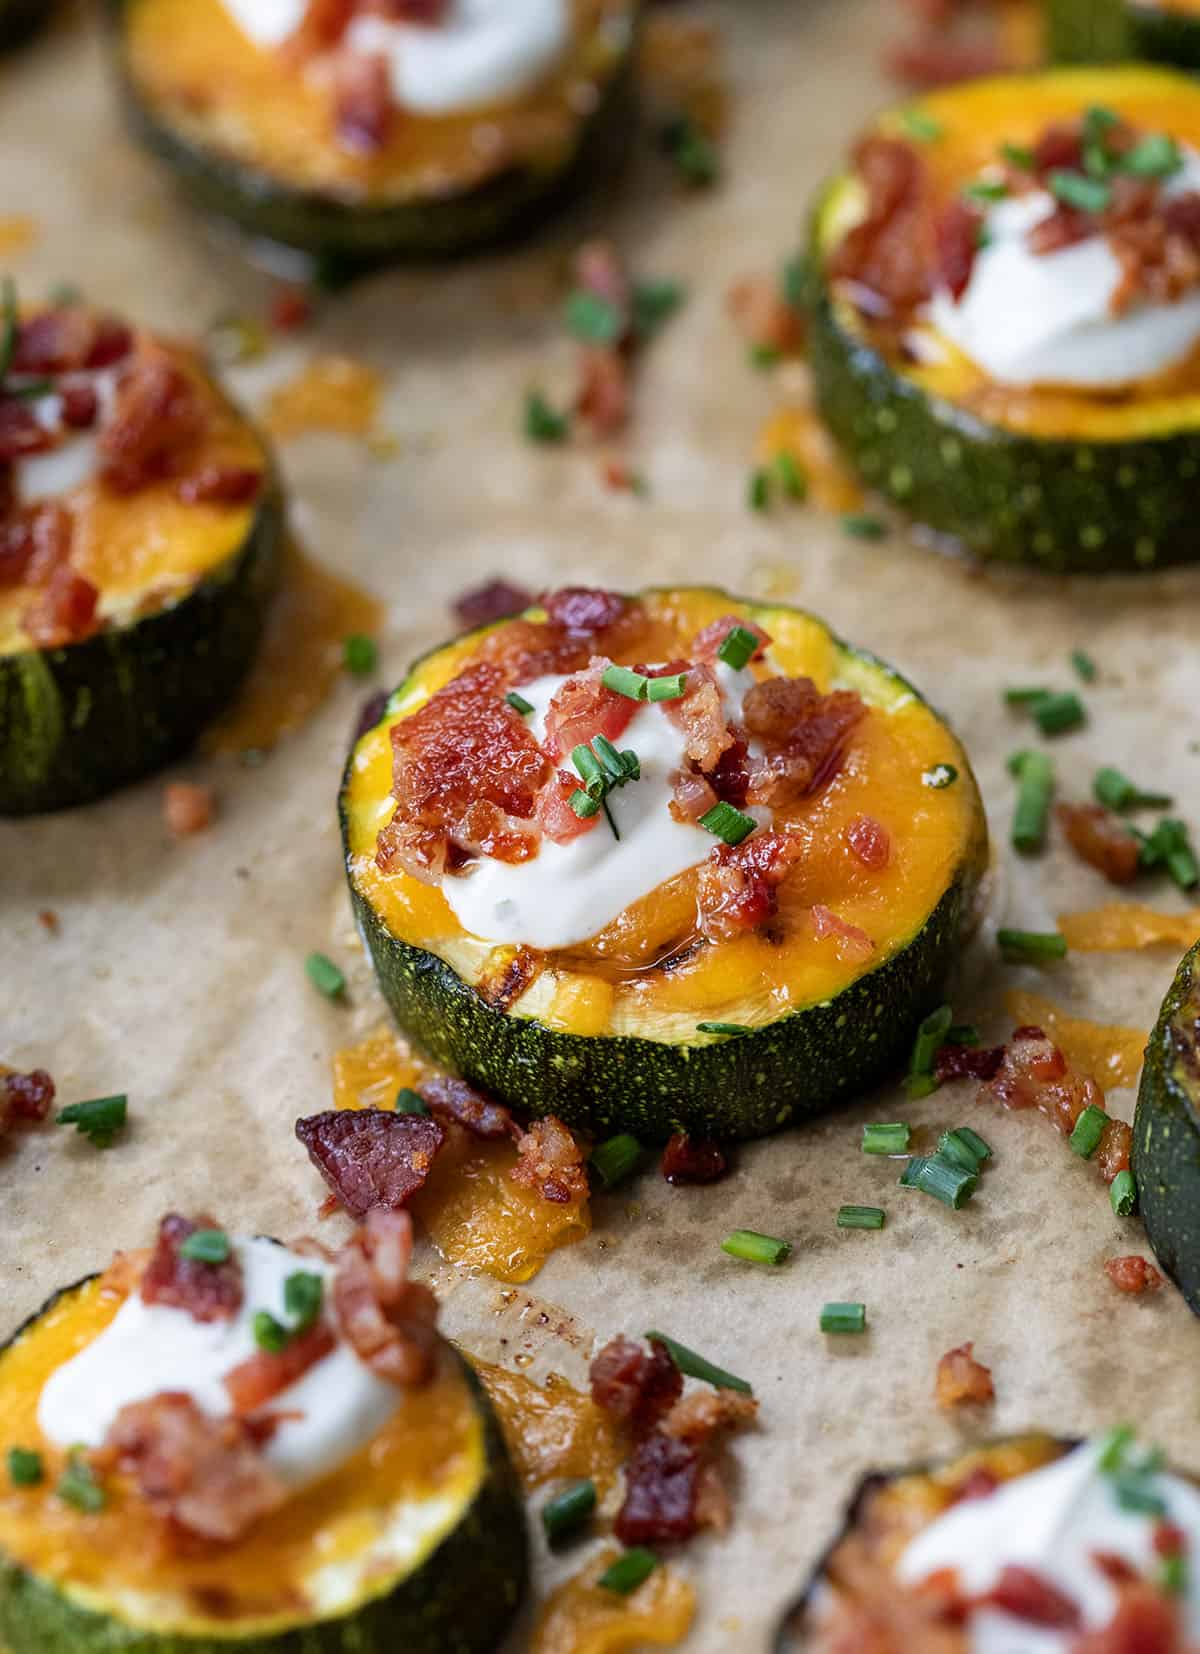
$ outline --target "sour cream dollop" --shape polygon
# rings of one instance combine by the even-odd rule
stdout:
[[[1049,191],[1039,190],[992,204],[986,215],[986,242],[977,252],[966,289],[957,301],[944,287],[934,295],[927,312],[936,329],[997,382],[1016,385],[1055,384],[1087,389],[1119,386],[1158,375],[1187,356],[1200,340],[1200,289],[1171,304],[1138,304],[1116,317],[1109,306],[1123,274],[1106,238],[1101,234],[1053,253],[1038,255],[1028,245],[1028,233],[1059,206]],[[1181,147],[1182,165],[1163,187],[1167,195],[1200,189],[1200,153]]]
[[[168,1391],[186,1393],[207,1413],[223,1417],[231,1411],[224,1375],[257,1352],[252,1323],[257,1310],[267,1310],[287,1325],[283,1283],[296,1270],[320,1274],[329,1283],[333,1266],[318,1258],[301,1256],[264,1238],[237,1238],[232,1243],[243,1269],[244,1298],[241,1310],[231,1319],[201,1324],[182,1308],[145,1303],[136,1291],[125,1302],[107,1327],[74,1358],[56,1370],[45,1384],[38,1405],[38,1423],[45,1436],[60,1448],[101,1446],[121,1407]],[[376,1377],[347,1344],[339,1341],[333,1351],[272,1400],[271,1411],[286,1415],[264,1447],[264,1457],[291,1488],[312,1483],[347,1460],[374,1437],[405,1399],[403,1390]]]
[[[1002,1484],[992,1495],[956,1504],[915,1538],[903,1553],[897,1571],[902,1583],[915,1586],[940,1569],[955,1569],[965,1594],[987,1594],[1006,1565],[1026,1566],[1078,1603],[1086,1630],[1107,1626],[1118,1606],[1115,1587],[1094,1562],[1096,1552],[1122,1557],[1140,1574],[1155,1579],[1161,1563],[1152,1546],[1156,1517],[1123,1509],[1116,1498],[1113,1478],[1100,1469],[1102,1444],[1090,1441],[1041,1469]],[[975,1610],[968,1623],[971,1654],[1066,1654],[1078,1639],[1078,1631],[1036,1626],[992,1608]],[[1200,1545],[1200,1491],[1177,1476],[1157,1474],[1152,1487],[1166,1507],[1167,1519],[1185,1531],[1192,1556]],[[1182,1617],[1189,1641],[1200,1637],[1200,1571],[1190,1567]]]
[[[402,108],[428,115],[447,114],[518,96],[532,88],[562,57],[570,43],[572,28],[571,0],[450,0],[444,20],[432,26],[398,22],[379,16],[359,16],[352,21],[346,39],[353,50],[382,55],[388,63],[394,98]],[[249,38],[264,48],[277,48],[302,24],[308,0],[223,0],[227,10]]]

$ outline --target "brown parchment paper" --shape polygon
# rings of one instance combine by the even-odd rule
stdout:
[[[955,1010],[1003,1034],[1002,993],[1023,977],[994,963],[994,924],[1045,927],[1060,910],[1098,904],[1108,887],[1061,852],[1019,864],[1005,844],[1012,789],[1002,761],[1026,735],[999,701],[1004,682],[1070,683],[1069,649],[1083,644],[1103,666],[1088,728],[1055,743],[1064,792],[1081,797],[1101,761],[1176,794],[1181,814],[1200,822],[1198,574],[1089,584],[977,571],[893,536],[878,545],[850,539],[814,511],[755,518],[743,503],[756,428],[782,392],[752,372],[723,308],[729,281],[790,251],[808,194],[866,115],[889,94],[874,69],[888,8],[860,0],[727,0],[702,12],[725,27],[734,104],[724,188],[683,199],[648,152],[613,194],[533,247],[444,270],[386,274],[330,305],[317,328],[233,380],[252,408],[313,349],[345,349],[380,368],[397,455],[373,459],[364,443],[324,436],[290,442],[282,452],[297,527],[316,555],[370,587],[387,605],[381,681],[394,682],[412,656],[448,634],[451,594],[497,570],[533,586],[571,578],[620,586],[698,580],[800,601],[904,670],[951,716],[970,748],[988,804],[998,851],[986,927],[965,960]],[[459,1275],[428,1256],[450,1332],[484,1355],[581,1378],[594,1339],[657,1326],[751,1378],[762,1401],[762,1431],[737,1444],[737,1522],[725,1540],[693,1546],[683,1563],[701,1590],[691,1650],[764,1650],[780,1610],[821,1546],[853,1480],[869,1466],[951,1449],[969,1434],[1036,1424],[1067,1433],[1131,1417],[1200,1470],[1199,1329],[1172,1289],[1145,1301],[1122,1300],[1102,1277],[1103,1258],[1145,1246],[1140,1227],[1113,1219],[1101,1183],[1039,1119],[977,1109],[969,1086],[908,1107],[898,1091],[865,1100],[807,1129],[742,1149],[731,1179],[712,1190],[670,1190],[652,1173],[598,1206],[592,1238],[554,1256],[526,1291]],[[289,1236],[309,1230],[322,1189],[291,1136],[294,1117],[328,1105],[330,1055],[383,1020],[348,918],[334,814],[335,789],[361,687],[346,682],[316,719],[258,768],[197,758],[178,771],[216,784],[222,813],[214,831],[181,845],[167,841],[155,781],[79,813],[0,826],[0,1059],[51,1070],[64,1101],[127,1090],[133,1127],[104,1155],[67,1132],[28,1133],[0,1158],[0,1321],[5,1332],[55,1288],[145,1237],[168,1205],[211,1208],[224,1222]],[[112,108],[96,26],[76,13],[33,50],[0,67],[0,214],[34,214],[43,237],[11,266],[34,293],[64,279],[167,328],[196,329],[223,312],[262,311],[267,283],[180,205],[160,172],[125,143]],[[690,302],[644,358],[629,453],[651,486],[646,502],[606,492],[593,453],[532,448],[518,436],[521,396],[535,379],[555,391],[570,366],[557,315],[561,261],[583,232],[613,232],[643,274],[686,278]],[[895,1169],[858,1153],[861,1122],[902,1114],[929,1124],[975,1123],[998,1151],[978,1197],[957,1215],[895,1187]],[[1159,951],[1071,958],[1047,990],[1078,1014],[1149,1028],[1177,959]],[[969,1337],[994,1371],[998,1400],[986,1419],[962,1424],[936,1413],[930,1393],[937,1356]],[[792,1238],[795,1256],[775,1273],[724,1258],[718,1241],[735,1224]],[[348,967],[349,1006],[326,1004],[303,978],[302,958],[319,947]],[[824,1341],[816,1329],[823,1301],[862,1298],[869,1308],[867,1337]],[[832,1220],[844,1200],[887,1207],[883,1234],[839,1233]],[[57,938],[37,922],[43,907],[61,915]],[[540,1560],[539,1591],[563,1567]]]

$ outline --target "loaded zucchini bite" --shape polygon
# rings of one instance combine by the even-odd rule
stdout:
[[[436,1331],[437,1304],[427,1289],[407,1279],[412,1227],[406,1214],[376,1212],[336,1256],[310,1241],[290,1249],[266,1238],[232,1237],[205,1218],[165,1217],[152,1252],[118,1255],[108,1272],[59,1293],[0,1353],[0,1641],[11,1654],[97,1648],[152,1654],[212,1654],[235,1647],[258,1654],[486,1654],[499,1642],[523,1591],[527,1559],[523,1508],[495,1419],[475,1377]]]
[[[856,146],[849,169],[826,188],[815,213],[810,262],[811,353],[818,403],[828,426],[869,483],[889,495],[924,525],[988,557],[1065,571],[1136,570],[1198,557],[1193,506],[1200,450],[1200,85],[1164,70],[1129,67],[1102,71],[1071,70],[970,83],[883,116]]]
[[[18,314],[9,288],[0,347],[0,813],[17,814],[81,804],[161,766],[186,749],[231,700],[254,655],[277,573],[282,510],[268,454],[259,436],[226,399],[191,349],[75,303]]]
[[[147,145],[165,159],[201,207],[234,221],[249,233],[335,263],[368,263],[396,255],[450,253],[494,239],[522,224],[601,165],[613,169],[630,134],[631,64],[636,0],[287,0],[108,0],[115,28],[120,71],[134,127]]]
[[[1193,1482],[1164,1468],[1161,1452],[1139,1448],[1128,1430],[1079,1444],[1036,1434],[995,1442],[936,1467],[874,1475],[865,1480],[850,1508],[843,1531],[819,1565],[804,1595],[781,1629],[775,1654],[1080,1654],[1161,1654],[1193,1648],[1200,1633],[1200,1577],[1192,1561],[1200,1540],[1200,1494]]]
[[[761,1135],[854,1094],[899,1061],[953,962],[985,855],[986,829],[976,785],[959,742],[908,682],[798,609],[750,604],[715,589],[657,590],[635,597],[567,587],[520,616],[470,633],[422,658],[351,753],[340,801],[353,908],[385,994],[401,1026],[437,1059],[512,1106],[592,1131],[619,1129],[653,1141],[681,1130],[712,1138]]]
[[[1147,1047],[1134,1122],[1132,1161],[1141,1216],[1157,1258],[1180,1289],[1193,1312],[1200,1312],[1200,961],[1200,943],[1184,956]]]
[[[1061,61],[1098,61],[1132,59],[1160,62],[1192,70],[1200,68],[1200,3],[1196,0],[1048,0],[1047,19],[1049,42],[1053,56]]]

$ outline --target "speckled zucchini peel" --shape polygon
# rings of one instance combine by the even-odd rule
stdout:
[[[1182,960],[1148,1044],[1134,1121],[1132,1163],[1142,1220],[1156,1256],[1195,1314],[1200,1315],[1200,947],[1198,943]]]
[[[1106,62],[1133,59],[1170,65],[1192,71],[1200,70],[1200,14],[1154,4],[1139,4],[1137,0],[1046,0],[1047,32],[1051,55],[1057,61],[1067,63]]]

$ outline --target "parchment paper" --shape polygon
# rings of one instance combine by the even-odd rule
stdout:
[[[569,578],[622,586],[696,579],[800,601],[910,674],[952,718],[969,746],[987,799],[998,853],[989,922],[1045,927],[1059,911],[1106,899],[1099,877],[1060,853],[1019,865],[1006,846],[1012,788],[1002,760],[1026,735],[999,700],[1005,682],[1070,683],[1069,649],[1084,645],[1103,666],[1089,728],[1055,743],[1064,793],[1083,796],[1096,765],[1110,761],[1178,796],[1180,814],[1200,822],[1196,621],[1200,574],[1090,584],[978,572],[893,536],[878,545],[849,539],[814,511],[758,519],[743,504],[755,434],[779,389],[750,372],[723,305],[731,279],[775,265],[796,240],[806,197],[887,89],[874,70],[887,7],[862,0],[728,0],[705,13],[726,27],[734,105],[725,187],[707,196],[676,196],[660,161],[647,155],[618,191],[532,248],[443,270],[382,275],[329,307],[318,328],[235,382],[252,405],[317,347],[360,354],[387,375],[385,427],[400,439],[397,458],[374,460],[362,443],[328,436],[289,443],[282,455],[300,529],[316,555],[368,585],[388,605],[381,681],[395,682],[412,655],[448,634],[451,594],[496,571],[534,586]],[[853,1480],[869,1466],[951,1449],[968,1433],[1039,1425],[1071,1433],[1130,1417],[1200,1470],[1199,1329],[1172,1289],[1145,1301],[1121,1299],[1102,1277],[1103,1258],[1143,1247],[1141,1227],[1113,1219],[1101,1183],[1038,1118],[978,1110],[966,1085],[906,1109],[898,1092],[865,1100],[816,1126],[740,1150],[736,1175],[714,1190],[671,1190],[652,1172],[598,1207],[592,1239],[554,1256],[526,1292],[430,1264],[452,1333],[481,1353],[581,1377],[593,1340],[657,1325],[752,1379],[762,1400],[762,1431],[738,1444],[737,1523],[724,1541],[695,1545],[684,1562],[701,1588],[693,1650],[764,1650],[779,1611],[819,1549]],[[310,1229],[320,1188],[290,1129],[296,1116],[328,1105],[330,1053],[378,1024],[383,1012],[349,925],[334,815],[335,789],[361,687],[347,682],[313,723],[258,768],[196,759],[178,771],[217,785],[220,823],[193,842],[169,843],[154,780],[83,812],[0,827],[0,1059],[51,1070],[64,1101],[128,1090],[133,1126],[106,1155],[66,1132],[26,1134],[0,1160],[4,1331],[60,1285],[144,1239],[167,1206],[210,1207],[224,1222],[291,1236]],[[194,329],[225,311],[262,311],[267,284],[197,222],[119,132],[96,34],[77,18],[0,71],[0,212],[36,215],[43,240],[12,267],[34,293],[64,279],[167,328]],[[596,227],[616,234],[642,274],[686,278],[691,299],[643,360],[630,453],[652,489],[647,502],[606,492],[592,452],[535,449],[518,436],[521,398],[535,379],[554,389],[569,359],[557,318],[563,254]],[[858,1153],[861,1122],[903,1114],[936,1125],[974,1122],[998,1151],[976,1200],[957,1215],[895,1187],[895,1169]],[[1177,958],[1157,952],[1071,958],[1046,990],[1079,1014],[1149,1028]],[[998,1402],[984,1420],[963,1425],[936,1413],[930,1394],[937,1356],[969,1337],[994,1372]],[[968,959],[955,1010],[1005,1033],[1000,999],[1023,975],[998,967],[987,930]],[[718,1242],[736,1224],[792,1238],[796,1254],[776,1273],[724,1258]],[[350,1006],[324,1003],[303,977],[303,955],[317,947],[348,965]],[[862,1298],[869,1308],[867,1337],[824,1341],[816,1324],[824,1300]],[[838,1233],[833,1214],[845,1200],[887,1207],[883,1234]],[[47,936],[36,915],[49,906],[61,915],[61,936]]]

